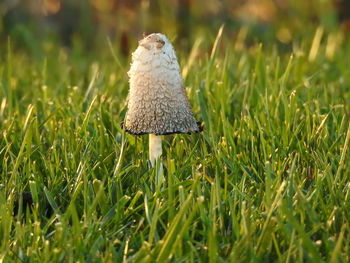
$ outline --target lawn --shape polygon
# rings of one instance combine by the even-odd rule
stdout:
[[[76,48],[69,50],[48,42],[41,57],[20,50],[12,40],[1,46],[0,59],[0,262],[328,262],[350,262],[350,103],[350,42],[342,30],[330,32],[316,27],[311,33],[282,47],[273,41],[269,45],[256,42],[245,44],[244,39],[227,37],[224,30],[204,38],[199,37],[188,51],[175,47],[181,66],[187,93],[195,115],[205,125],[202,134],[164,136],[163,153],[164,176],[159,177],[148,164],[148,137],[127,135],[122,128],[127,104],[129,59],[121,59],[110,41],[106,40],[103,51],[87,54]],[[205,46],[212,46],[206,53]]]

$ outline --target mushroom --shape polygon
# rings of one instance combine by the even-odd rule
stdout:
[[[168,39],[165,35],[158,33],[153,33],[140,40],[137,48],[132,55],[132,60],[131,67],[128,73],[130,86],[128,102],[128,109],[124,123],[124,128],[126,132],[135,135],[149,134],[149,159],[153,168],[156,161],[162,154],[162,146],[161,135],[166,135],[180,133],[197,133],[201,131],[200,125],[196,121],[193,115],[186,93],[180,71],[180,67],[173,47]]]

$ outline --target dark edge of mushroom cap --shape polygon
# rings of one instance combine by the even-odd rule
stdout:
[[[136,136],[150,134],[154,134],[158,136],[163,135],[183,134],[189,134],[187,135],[193,134],[200,133],[204,130],[204,126],[202,122],[197,122],[198,127],[198,131],[191,131],[185,132],[179,131],[167,132],[161,133],[143,132],[136,132],[125,128],[124,123],[123,121],[121,124],[122,129],[126,130],[124,131],[132,135],[138,135]]]

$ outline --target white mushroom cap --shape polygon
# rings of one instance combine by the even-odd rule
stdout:
[[[160,135],[178,133],[195,133],[200,132],[200,128],[194,117],[189,104],[183,84],[179,66],[175,52],[172,45],[165,35],[159,33],[155,33],[147,36],[143,39],[139,41],[139,46],[132,55],[132,63],[128,74],[130,78],[130,85],[128,105],[128,110],[124,124],[125,130],[132,134],[153,134]]]

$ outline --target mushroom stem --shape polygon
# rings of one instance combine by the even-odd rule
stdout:
[[[156,161],[162,154],[162,141],[161,136],[158,136],[153,134],[149,134],[149,158],[152,166],[153,168],[156,163]]]

